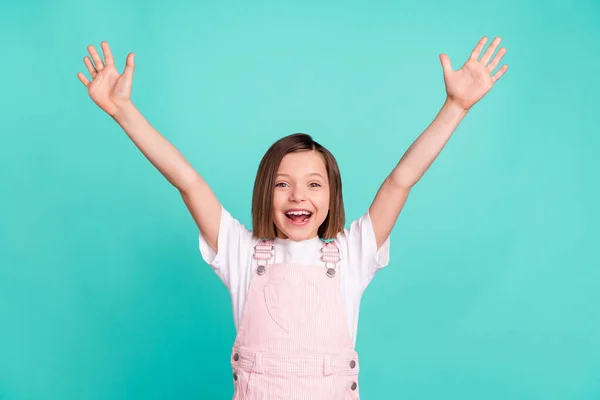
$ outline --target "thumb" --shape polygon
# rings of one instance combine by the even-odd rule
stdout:
[[[131,87],[133,76],[135,66],[134,61],[134,53],[129,53],[126,60],[126,65],[124,70],[123,75],[124,76],[127,88],[126,88],[129,92],[131,89]]]
[[[453,71],[449,57],[445,54],[441,54],[440,57],[440,59],[444,73],[445,74],[447,74]]]

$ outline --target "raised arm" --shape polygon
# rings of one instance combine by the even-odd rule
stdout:
[[[204,180],[193,168],[178,150],[150,124],[133,104],[130,98],[134,66],[134,56],[132,52],[126,58],[126,66],[122,75],[116,70],[113,57],[107,42],[102,42],[102,48],[105,58],[104,63],[94,46],[87,46],[94,63],[86,56],[84,62],[92,78],[91,83],[81,72],[77,74],[78,78],[88,89],[89,95],[96,104],[108,114],[121,126],[128,136],[144,155],[172,185],[178,189],[186,205],[202,234],[212,248],[216,251],[221,211],[221,205],[209,186]]]
[[[504,74],[508,67],[504,65],[493,75],[491,75],[506,52],[505,48],[500,49],[490,63],[490,59],[500,42],[501,38],[495,38],[479,61],[483,47],[488,40],[485,36],[477,44],[466,63],[458,71],[453,71],[448,55],[443,54],[439,57],[442,64],[447,97],[441,109],[433,121],[413,143],[402,157],[396,166],[380,187],[370,207],[369,212],[375,235],[378,248],[383,244],[391,232],[404,205],[411,189],[421,178],[437,157],[459,124],[474,104],[489,92],[496,81]]]

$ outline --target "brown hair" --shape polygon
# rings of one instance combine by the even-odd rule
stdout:
[[[273,220],[272,212],[276,173],[284,156],[289,153],[304,151],[317,151],[323,158],[328,175],[330,194],[329,212],[326,218],[317,231],[320,238],[327,239],[334,238],[337,234],[343,231],[345,222],[345,215],[343,202],[341,177],[336,159],[326,148],[314,141],[310,135],[302,133],[296,133],[284,137],[273,143],[263,157],[259,165],[254,185],[252,201],[252,216],[253,232],[256,237],[274,239],[277,235],[277,230]]]

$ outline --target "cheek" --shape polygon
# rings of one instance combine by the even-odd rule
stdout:
[[[329,207],[329,201],[330,197],[328,192],[321,194],[318,198],[316,202],[317,202],[318,206],[322,211],[327,212],[327,211]]]
[[[273,211],[276,215],[282,209],[284,202],[285,204],[285,199],[282,195],[282,193],[275,192],[273,196]]]

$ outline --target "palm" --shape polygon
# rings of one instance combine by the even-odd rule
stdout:
[[[129,54],[126,61],[126,66],[123,74],[119,74],[114,64],[113,56],[107,43],[103,42],[102,44],[105,57],[105,64],[102,60],[93,46],[88,47],[91,56],[94,61],[95,65],[91,63],[88,57],[84,57],[84,62],[92,77],[91,83],[83,74],[79,73],[78,77],[88,89],[88,93],[91,98],[99,107],[112,116],[124,105],[130,102],[130,97],[134,65],[133,60],[133,53]]]
[[[130,91],[127,87],[124,75],[119,74],[114,66],[111,67],[107,66],[100,72],[96,76],[88,88],[89,95],[95,103],[110,114],[109,110],[121,102],[128,101],[130,97]]]
[[[444,73],[444,78],[446,90],[448,98],[452,100],[466,110],[470,108],[490,91],[494,84],[504,73],[507,69],[507,65],[503,65],[497,73],[491,76],[491,74],[507,51],[503,47],[490,62],[491,57],[501,40],[499,37],[495,39],[479,61],[482,50],[488,38],[483,38],[479,42],[462,68],[456,71],[452,69],[448,56],[444,55],[440,56]]]

